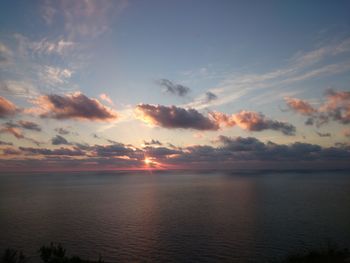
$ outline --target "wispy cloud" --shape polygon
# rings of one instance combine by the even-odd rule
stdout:
[[[49,66],[44,66],[43,71],[39,72],[40,78],[42,82],[52,86],[57,86],[55,85],[60,84],[67,83],[67,80],[72,77],[73,71],[71,70],[66,68],[62,68]]]
[[[307,80],[323,76],[328,76],[345,72],[350,71],[350,61],[348,57],[342,55],[350,52],[350,38],[347,38],[342,41],[307,52],[300,52],[291,58],[286,66],[269,72],[258,74],[237,74],[229,75],[218,85],[208,91],[217,95],[218,99],[210,101],[204,100],[205,96],[202,95],[194,99],[194,101],[182,106],[200,109],[222,105],[236,101],[244,96],[251,94],[250,99],[254,99],[254,94],[256,90],[261,90],[265,92],[274,92],[274,97],[278,96],[282,99],[285,92],[284,88],[290,84]],[[335,63],[327,63],[325,59],[337,57],[339,62]],[[267,98],[272,96],[266,96]]]
[[[109,29],[110,25],[117,14],[127,7],[128,1],[124,0],[113,1],[103,0],[98,1],[88,0],[68,1],[70,0],[60,0],[58,1],[45,1],[41,11],[42,11],[42,17],[49,26],[53,25],[57,21],[63,20],[64,24],[64,30],[66,31],[70,38],[85,37],[96,37]]]
[[[12,80],[9,80],[5,81],[1,81],[0,84],[0,94],[15,96],[23,97],[28,98],[32,98],[39,95],[39,93],[35,86],[34,86],[29,82]]]
[[[4,44],[0,42],[0,66],[5,65],[10,63],[12,58],[12,51]]]

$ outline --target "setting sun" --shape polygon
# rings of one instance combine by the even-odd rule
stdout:
[[[152,160],[146,157],[144,160],[144,162],[147,166],[148,165],[152,164]]]

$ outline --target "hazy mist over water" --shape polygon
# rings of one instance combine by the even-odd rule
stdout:
[[[118,172],[44,173],[16,173],[0,175],[0,250],[10,247],[23,250],[28,255],[34,255],[39,247],[50,242],[60,242],[66,247],[69,253],[96,259],[99,253],[108,262],[171,261],[175,262],[193,261],[210,262],[219,261],[242,262],[261,262],[283,256],[289,252],[305,248],[324,246],[328,239],[342,246],[350,247],[350,176],[348,172],[314,172],[310,173],[292,172],[287,173],[277,172],[233,174],[217,172],[205,173],[183,172],[144,172],[122,173]]]

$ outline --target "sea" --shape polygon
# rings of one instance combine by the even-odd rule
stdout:
[[[314,249],[325,248],[331,244],[343,248],[350,248],[350,171],[189,171],[155,171],[48,172],[0,173],[0,253],[7,248],[19,249],[30,258],[30,262],[39,262],[38,253],[39,248],[52,242],[62,244],[69,255],[76,255],[86,259],[97,259],[100,255],[105,262],[270,262],[282,259],[291,253],[299,253]]]

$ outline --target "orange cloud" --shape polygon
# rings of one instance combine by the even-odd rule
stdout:
[[[317,110],[311,106],[309,102],[300,99],[287,97],[285,98],[284,98],[288,106],[293,110],[301,114],[309,116],[310,115],[317,112]]]
[[[316,120],[316,124],[319,126],[332,120],[339,122],[343,124],[350,124],[350,91],[335,91],[331,89],[325,93],[326,98],[325,102],[317,109],[313,108],[309,103],[303,100],[292,98],[285,98],[287,105],[294,110],[294,111],[306,116],[310,116],[306,123],[312,125]]]
[[[112,100],[107,94],[103,93],[99,95],[100,99],[101,99],[107,102],[111,105],[115,105],[114,104]]]
[[[10,101],[6,99],[5,98],[0,96],[0,118],[4,118],[7,117],[14,115],[18,112],[18,108]]]
[[[236,125],[245,130],[252,131],[261,131],[269,129],[279,131],[287,135],[294,135],[295,131],[295,127],[292,125],[287,123],[269,119],[264,116],[263,114],[255,112],[249,111],[241,111],[235,114],[229,115],[222,113],[218,112],[214,112],[210,114],[213,119],[217,122],[217,124],[221,126],[232,127]]]

